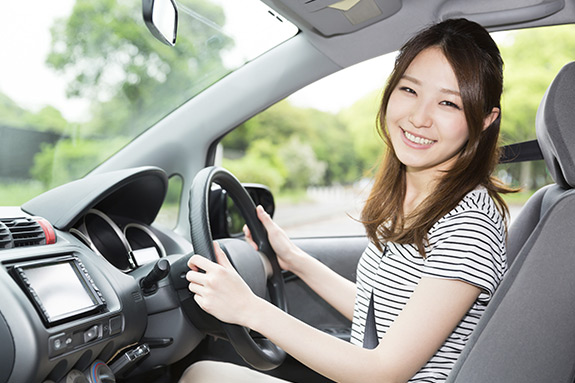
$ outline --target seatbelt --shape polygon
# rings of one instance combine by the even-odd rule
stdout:
[[[368,309],[364,331],[363,348],[370,349],[376,348],[379,343],[376,327],[374,309],[374,295],[372,290],[369,304]]]
[[[500,158],[499,163],[514,163],[527,161],[542,160],[543,156],[539,145],[537,140],[528,141],[509,145],[502,147],[502,153]]]

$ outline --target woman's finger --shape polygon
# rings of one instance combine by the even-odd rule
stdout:
[[[255,242],[252,237],[251,232],[247,225],[244,225],[242,229],[244,233],[246,242],[252,246],[256,251],[258,250],[258,246]]]
[[[215,263],[213,262],[201,255],[195,254],[188,260],[187,264],[190,269],[197,271],[202,271],[200,270],[206,271],[206,272],[214,268]]]
[[[273,222],[270,215],[269,215],[261,205],[256,206],[256,212],[259,219],[266,228],[269,224]]]
[[[217,263],[225,267],[226,268],[233,268],[233,267],[227,256],[223,250],[221,248],[218,243],[214,241],[214,249]]]
[[[198,271],[191,270],[186,273],[186,278],[190,283],[201,284],[199,285],[204,285],[206,281],[206,274]]]
[[[193,298],[201,309],[205,310],[204,304],[204,300],[202,296],[199,294],[195,294]]]
[[[199,295],[203,295],[204,292],[204,288],[203,284],[200,284],[192,281],[192,282],[189,283],[188,286],[189,291],[195,294]]]

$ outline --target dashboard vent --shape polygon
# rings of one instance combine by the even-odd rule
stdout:
[[[5,249],[3,248],[11,247],[12,241],[12,236],[10,231],[6,225],[1,221],[0,222],[0,249]]]
[[[42,245],[48,243],[46,233],[40,222],[32,218],[21,217],[17,218],[0,218],[0,248],[11,248],[38,245]]]

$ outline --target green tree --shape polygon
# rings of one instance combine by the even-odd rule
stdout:
[[[51,49],[46,60],[47,65],[68,78],[67,97],[90,100],[91,116],[86,123],[69,125],[56,109],[47,106],[36,114],[27,115],[28,126],[49,126],[51,130],[65,133],[71,139],[65,139],[52,146],[45,146],[37,156],[31,174],[50,187],[81,177],[120,148],[128,141],[164,116],[167,110],[166,105],[178,106],[215,81],[226,72],[221,59],[222,52],[233,46],[233,41],[221,33],[214,25],[224,25],[225,19],[222,8],[203,0],[194,0],[187,4],[215,24],[208,27],[200,22],[190,22],[187,15],[180,14],[179,37],[175,47],[168,47],[153,38],[142,21],[141,2],[108,0],[97,1],[77,0],[69,17],[55,21],[51,29],[52,39]]]
[[[361,173],[361,164],[355,155],[353,141],[345,125],[337,115],[310,108],[298,108],[284,100],[248,120],[222,140],[229,160],[235,157],[235,161],[244,154],[248,157],[272,158],[269,154],[270,147],[282,153],[282,163],[266,160],[270,166],[276,168],[284,178],[282,184],[289,189],[300,188],[306,182],[318,185],[329,185],[335,183],[347,183],[355,181]],[[309,165],[305,170],[302,161],[309,161]],[[266,142],[266,145],[256,144],[261,141]]]
[[[198,87],[206,87],[218,78],[210,78],[211,73],[223,73],[221,57],[222,51],[232,46],[232,40],[199,23],[180,23],[180,33],[175,47],[168,47],[155,40],[144,25],[141,14],[141,2],[77,0],[72,13],[67,19],[56,22],[52,28],[52,48],[46,62],[55,70],[72,76],[67,91],[68,97],[82,97],[93,100],[92,111],[94,118],[86,128],[92,133],[115,133],[130,127],[132,136],[153,123],[150,119],[158,119],[158,110],[165,110],[165,105],[179,105],[198,92]],[[215,23],[223,26],[225,20],[223,11],[217,6],[202,0],[197,0],[188,5]],[[174,87],[158,86],[168,82]],[[170,94],[161,89],[171,89]]]
[[[34,165],[30,171],[32,176],[37,180],[41,181],[47,188],[51,188],[79,178],[83,177],[94,163],[99,163],[105,160],[109,154],[111,149],[115,151],[121,148],[123,144],[123,139],[107,140],[85,140],[63,139],[52,145],[44,145],[41,151],[34,158]]]
[[[21,107],[13,100],[4,94],[0,93],[0,112],[1,120],[0,124],[16,128],[26,128],[41,131],[49,131],[59,133],[66,131],[68,123],[59,110],[52,106],[46,106],[36,113]]]
[[[370,171],[377,163],[383,151],[383,142],[378,135],[377,130],[376,120],[380,105],[380,99],[381,91],[377,90],[368,94],[360,99],[351,106],[341,111],[339,115],[340,119],[347,128],[348,133],[353,139],[353,149],[361,167],[363,176],[369,175]]]
[[[32,115],[26,119],[30,126],[37,127],[38,130],[49,131],[60,133],[66,132],[70,130],[68,121],[63,117],[60,111],[56,108],[52,106],[45,106],[38,112]]]
[[[280,159],[282,158],[284,165],[287,170],[286,180],[285,178],[286,187],[293,190],[299,190],[304,189],[309,185],[318,185],[322,183],[328,163],[319,160],[311,145],[307,144],[301,142],[299,137],[293,135],[290,140],[282,145],[279,152]]]
[[[317,185],[331,185],[335,183],[349,183],[355,181],[361,173],[362,164],[354,149],[354,143],[357,138],[351,135],[348,128],[339,115],[320,111],[309,108],[302,111],[305,113],[305,122],[308,127],[306,134],[301,137],[302,141],[308,144],[312,148],[317,160],[327,165],[325,171],[319,182],[313,182]]]
[[[287,170],[284,165],[283,161],[278,154],[279,152],[279,147],[264,139],[260,139],[253,142],[245,154],[236,158],[224,158],[223,165],[238,177],[241,181],[246,182],[260,183],[269,187],[274,193],[278,193],[285,183],[287,174]]]
[[[272,106],[263,112],[251,118],[225,137],[222,142],[225,148],[243,152],[247,151],[250,146],[257,140],[264,139],[273,145],[279,145],[286,141],[291,136],[295,134],[300,135],[309,136],[309,134],[304,132],[309,131],[309,126],[306,122],[307,117],[303,109],[293,106],[286,99]]]
[[[338,114],[329,113],[310,108],[295,107],[286,100],[282,101],[244,123],[225,137],[222,142],[225,149],[226,163],[238,162],[234,166],[248,166],[248,160],[241,158],[242,154],[247,157],[272,158],[261,149],[278,148],[283,164],[267,160],[267,165],[278,170],[278,174],[283,175],[283,186],[288,189],[301,189],[304,184],[327,185],[353,183],[366,175],[376,162],[381,149],[381,141],[377,136],[375,128],[375,118],[377,111],[377,93],[368,95],[346,110]],[[253,144],[260,141],[266,142],[267,146]],[[253,172],[260,171],[252,168]]]

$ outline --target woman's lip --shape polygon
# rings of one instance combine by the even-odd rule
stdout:
[[[406,141],[410,144],[419,146],[420,147],[428,147],[434,144],[437,141],[416,135],[413,134],[403,129],[401,129],[403,134],[402,135],[405,141]]]

